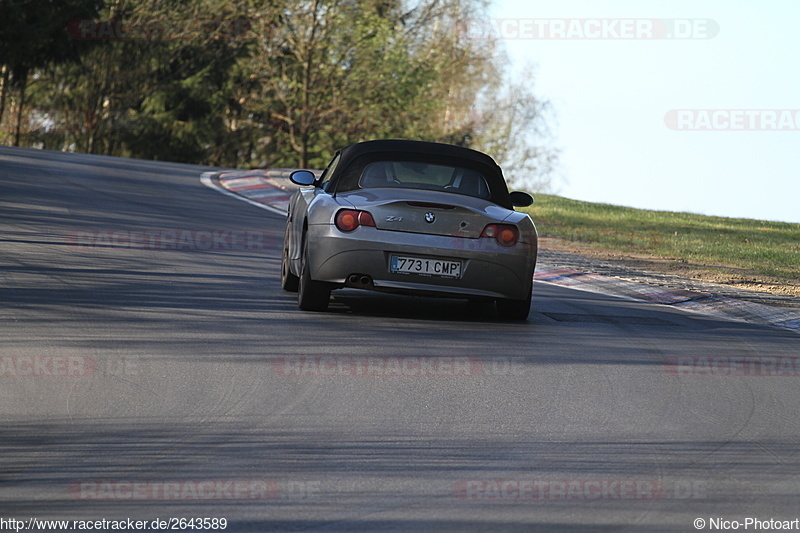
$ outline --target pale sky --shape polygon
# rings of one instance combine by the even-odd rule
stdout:
[[[654,209],[793,222],[800,222],[800,21],[800,3],[791,0],[756,2],[737,0],[609,0],[492,0],[489,21],[472,22],[473,39],[489,33],[502,40],[516,72],[531,63],[536,67],[535,93],[551,101],[555,111],[555,146],[562,148],[561,172],[565,179],[557,184],[558,194],[569,198]],[[679,122],[664,119],[671,110],[673,119],[681,113]],[[651,38],[669,34],[674,38]]]

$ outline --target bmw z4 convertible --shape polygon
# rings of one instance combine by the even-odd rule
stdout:
[[[479,301],[495,301],[500,319],[526,320],[531,306],[532,279],[538,252],[538,235],[530,216],[513,209],[530,205],[534,200],[527,192],[509,192],[500,168],[490,156],[467,148],[444,144],[403,140],[377,140],[357,143],[340,150],[319,177],[307,169],[293,172],[289,179],[301,187],[291,195],[282,256],[281,279],[282,289],[298,293],[299,308],[309,311],[326,311],[333,289],[351,288],[426,296],[441,296]]]

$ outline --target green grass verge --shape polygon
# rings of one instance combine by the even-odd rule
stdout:
[[[800,280],[800,224],[718,217],[684,213],[647,210],[573,200],[551,195],[535,194],[535,204],[524,209],[533,219],[541,236],[558,238],[578,242],[585,246],[611,249],[621,251],[646,253],[666,258],[681,259],[694,263],[713,265],[725,265],[751,269],[758,274],[792,280]]]

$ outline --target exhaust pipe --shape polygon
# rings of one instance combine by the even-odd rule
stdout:
[[[347,286],[357,288],[372,288],[373,284],[372,278],[368,275],[352,274],[347,277]]]

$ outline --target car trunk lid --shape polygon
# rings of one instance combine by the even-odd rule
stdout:
[[[487,224],[501,221],[509,213],[505,209],[483,199],[458,194],[408,189],[394,189],[384,188],[378,192],[368,189],[353,191],[340,195],[357,209],[369,211],[373,217],[377,228],[382,230],[462,237],[467,238],[478,238]]]

